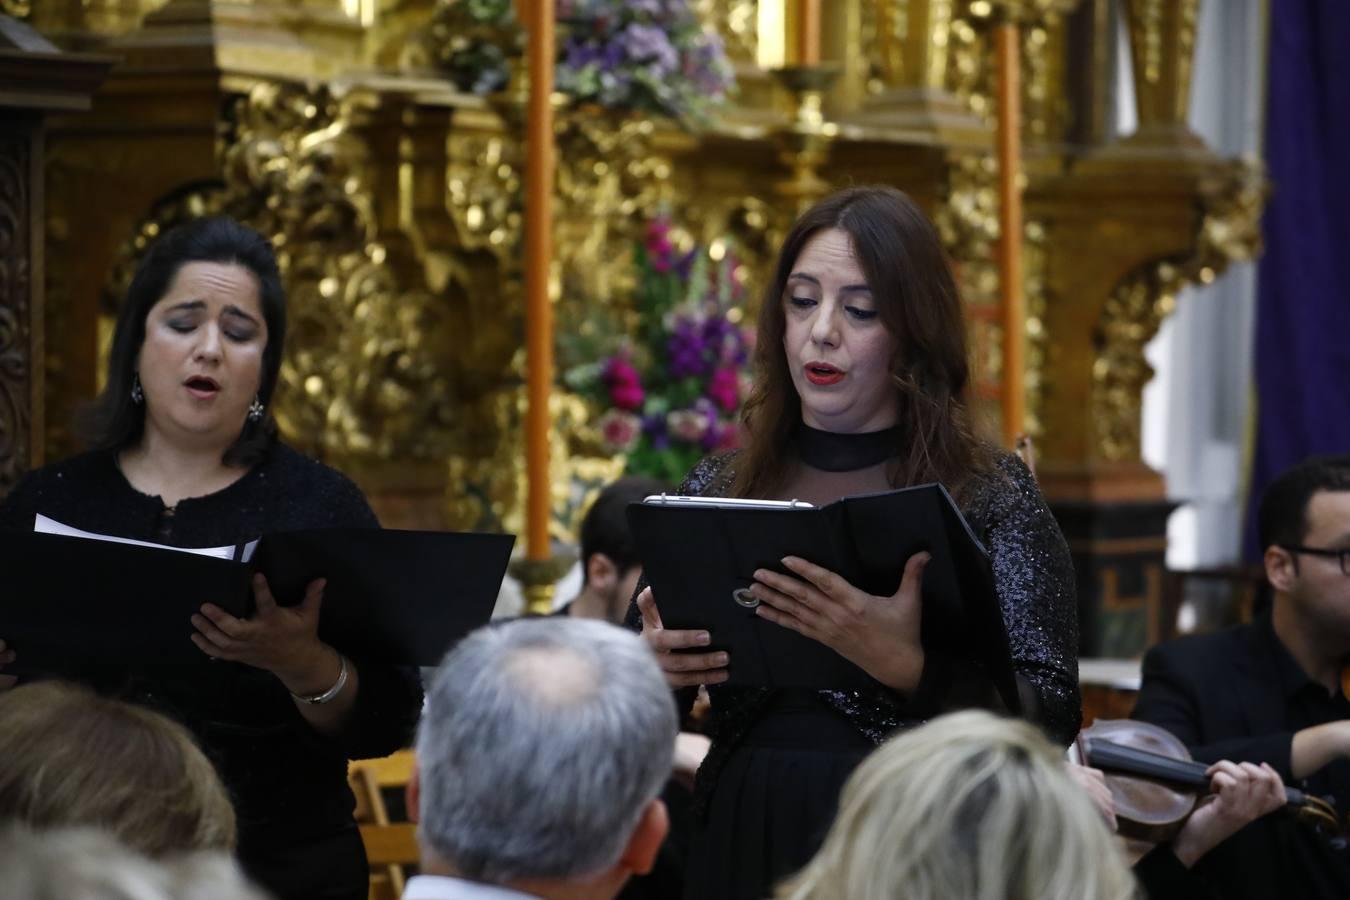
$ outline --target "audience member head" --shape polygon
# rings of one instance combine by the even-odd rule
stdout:
[[[1350,455],[1312,458],[1283,472],[1265,489],[1258,511],[1258,529],[1266,575],[1276,595],[1277,629],[1296,620],[1302,623],[1299,630],[1319,644],[1326,644],[1327,655],[1338,656],[1350,651]]]
[[[215,770],[184,728],[160,714],[120,701],[101,697],[81,687],[50,681],[22,685],[0,695],[0,821],[14,821],[36,829],[85,825],[106,829],[132,848],[154,857],[195,850],[234,848],[236,816]]]
[[[205,296],[227,297],[248,316],[262,319],[255,324],[234,312],[224,314],[227,327],[220,341],[232,344],[232,359],[247,365],[249,371],[229,372],[209,413],[222,417],[220,423],[200,421],[206,415],[199,409],[187,428],[217,427],[232,439],[224,461],[245,466],[257,461],[276,438],[276,424],[270,414],[247,416],[253,399],[268,408],[279,377],[286,326],[286,301],[278,265],[270,241],[252,229],[224,216],[195,219],[173,229],[151,244],[136,269],[115,325],[105,389],[90,409],[84,426],[91,445],[117,451],[139,443],[149,416],[172,420],[179,405],[192,405],[178,394],[190,372],[183,369],[173,344],[184,342],[179,330],[200,324],[197,320],[219,314]],[[158,319],[170,311],[160,303],[166,299],[176,308],[179,300],[204,304],[203,310],[184,309],[162,323]],[[173,357],[168,365],[158,365],[146,355]],[[241,341],[243,335],[260,335],[260,339]],[[182,279],[191,277],[193,284],[183,285]]]
[[[903,897],[907,900],[1003,900],[1007,898],[1124,900],[1135,896],[1135,883],[1103,819],[1086,794],[1067,776],[1062,755],[1030,724],[972,710],[945,716],[891,739],[863,762],[845,785],[837,818],[816,858],[778,890],[779,900],[871,900],[882,897]]]
[[[601,491],[585,515],[580,531],[580,548],[583,577],[582,592],[574,603],[572,614],[604,619],[617,624],[622,621],[636,588],[642,570],[636,546],[628,526],[627,507],[651,495],[670,491],[670,485],[656,479],[626,477],[613,482]]]
[[[658,796],[671,771],[677,720],[669,690],[650,650],[636,635],[606,623],[586,619],[540,618],[489,625],[468,636],[447,656],[429,689],[417,740],[417,772],[410,789],[410,807],[418,810],[424,872],[511,887],[548,898],[613,897],[630,874],[647,872],[667,829],[665,809]]]
[[[782,451],[802,422],[822,430],[841,432],[877,431],[896,425],[903,426],[895,441],[899,460],[891,480],[898,485],[940,480],[957,490],[981,462],[967,411],[969,369],[964,318],[955,280],[935,228],[909,197],[892,187],[868,186],[845,189],[827,197],[801,216],[784,242],[760,311],[755,352],[755,384],[744,413],[749,439],[738,473],[737,494],[754,496],[770,493],[783,479],[787,459]],[[829,364],[836,372],[814,371],[813,363]]]
[[[92,828],[61,828],[37,832],[21,826],[0,830],[0,880],[6,900],[266,900],[266,895],[250,885],[231,858],[220,852],[199,852],[163,860],[152,860],[120,844],[110,833]]]

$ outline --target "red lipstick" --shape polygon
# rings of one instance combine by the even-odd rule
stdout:
[[[822,362],[810,362],[803,367],[807,379],[813,384],[821,386],[829,386],[837,383],[845,377],[845,372],[830,364]]]

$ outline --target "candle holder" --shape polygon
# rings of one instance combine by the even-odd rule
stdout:
[[[776,69],[771,73],[792,97],[792,114],[788,126],[775,132],[773,136],[781,159],[791,173],[790,177],[776,185],[779,193],[794,200],[799,214],[827,193],[831,185],[817,173],[827,157],[830,144],[838,133],[838,126],[826,119],[823,109],[824,96],[839,76],[839,68],[832,65],[804,66],[799,65]]]
[[[552,611],[555,584],[566,574],[577,560],[577,555],[554,543],[550,557],[541,561],[523,557],[512,560],[507,569],[520,582],[526,605],[526,613],[534,615],[549,615]]]

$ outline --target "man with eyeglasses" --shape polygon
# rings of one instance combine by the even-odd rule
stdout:
[[[1311,459],[1281,474],[1265,492],[1257,515],[1265,572],[1274,594],[1271,610],[1251,622],[1218,633],[1186,637],[1154,647],[1143,660],[1143,683],[1133,717],[1165,727],[1183,741],[1199,761],[1269,762],[1290,785],[1333,802],[1342,818],[1350,818],[1350,611],[1350,455]],[[1350,898],[1350,856],[1344,836],[1328,834],[1278,812],[1251,824],[1201,861],[1196,870],[1226,898]]]

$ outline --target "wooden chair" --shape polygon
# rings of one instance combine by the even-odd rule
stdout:
[[[412,750],[404,750],[385,758],[352,762],[349,767],[349,782],[356,799],[355,815],[369,861],[371,874],[370,900],[398,900],[403,894],[406,877],[404,867],[418,864],[419,850],[416,839],[416,826],[409,822],[391,822],[383,794],[384,790],[405,788],[412,775],[414,758]]]

